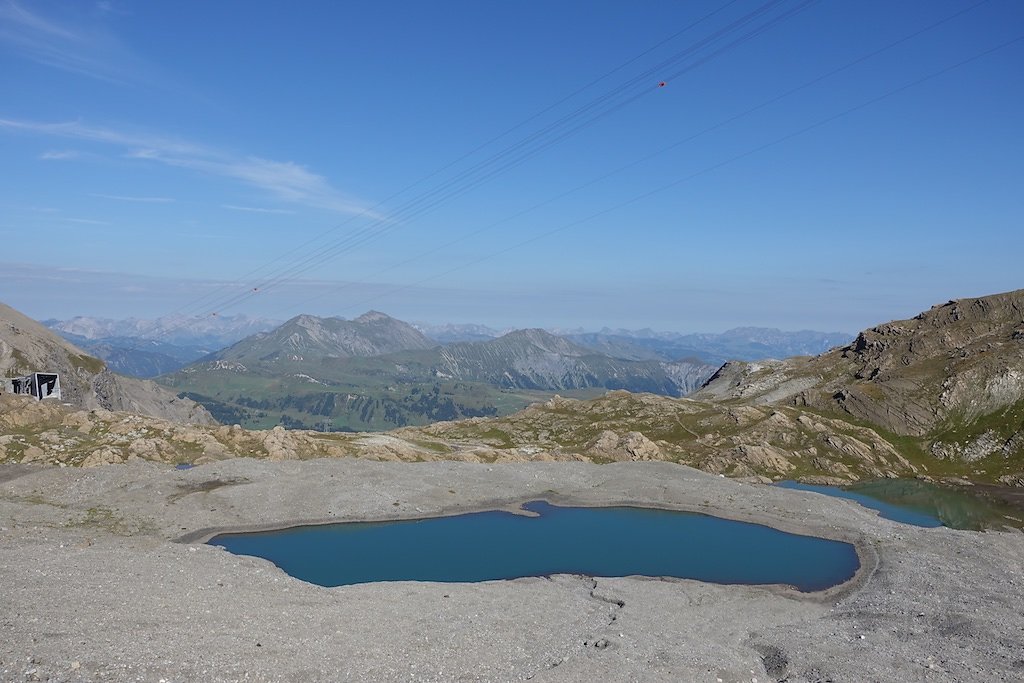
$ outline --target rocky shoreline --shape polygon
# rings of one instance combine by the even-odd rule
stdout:
[[[1024,670],[1019,644],[1024,638],[1024,533],[914,528],[886,520],[852,503],[805,492],[738,482],[670,463],[389,463],[343,458],[279,462],[236,458],[184,470],[144,462],[87,469],[10,465],[0,467],[0,680],[111,681],[187,681],[431,680],[502,681],[682,680],[711,681],[1019,680]],[[436,516],[513,505],[532,498],[579,505],[629,504],[695,511],[856,543],[862,566],[854,580],[826,592],[807,595],[785,587],[720,586],[692,581],[568,576],[470,584],[400,583],[321,588],[292,579],[265,560],[241,557],[196,542],[223,530],[243,530],[309,523]]]

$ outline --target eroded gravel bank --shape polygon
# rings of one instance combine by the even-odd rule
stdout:
[[[121,681],[332,681],[339,680],[590,681],[596,680],[681,681],[1007,681],[1024,679],[1024,534],[920,529],[883,520],[852,503],[802,492],[736,482],[667,463],[626,463],[600,466],[571,463],[482,465],[448,462],[409,464],[344,459],[279,462],[231,460],[183,471],[142,463],[89,470],[0,466],[0,680]],[[430,516],[506,505],[537,498],[588,505],[627,503],[700,511],[859,543],[865,567],[857,582],[830,595],[803,596],[787,590],[633,578],[607,579],[567,576],[474,584],[372,584],[325,589],[291,579],[267,562],[176,539],[204,537],[215,530],[277,526],[300,522]]]

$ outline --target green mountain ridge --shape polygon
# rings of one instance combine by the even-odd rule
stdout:
[[[385,429],[442,420],[507,414],[559,392],[581,397],[593,396],[606,389],[623,389],[679,396],[693,390],[715,371],[715,366],[692,362],[632,361],[610,358],[542,330],[519,330],[492,340],[438,345],[407,324],[375,311],[351,321],[300,315],[272,331],[255,335],[159,380],[207,407],[221,421],[253,427],[282,426],[319,429]]]
[[[410,325],[379,312],[370,311],[351,321],[338,318],[321,318],[309,315],[299,315],[287,321],[275,329],[249,336],[222,350],[203,358],[199,362],[222,361],[265,365],[281,361],[301,362],[307,360],[313,361],[325,358],[369,357],[407,350],[431,348],[438,345]]]

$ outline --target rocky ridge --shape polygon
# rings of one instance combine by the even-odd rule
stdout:
[[[920,441],[924,449],[937,458],[974,462],[993,457],[1018,458],[1024,455],[1024,289],[985,297],[956,300],[935,307],[908,320],[889,322],[861,332],[851,344],[815,357],[756,363],[735,362],[724,365],[693,398],[759,405],[802,406],[866,423],[899,437],[912,437]]]
[[[801,478],[827,482],[934,474],[919,462],[903,456],[895,445],[872,429],[825,416],[809,415],[796,408],[764,406],[730,406],[716,403],[616,391],[588,401],[558,397],[503,418],[475,419],[430,425],[422,428],[397,430],[393,433],[410,439],[435,438],[446,444],[479,444],[507,454],[583,460],[599,463],[632,460],[664,460],[686,464],[708,472],[764,479]]]

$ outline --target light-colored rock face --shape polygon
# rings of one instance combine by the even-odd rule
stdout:
[[[617,461],[642,461],[663,460],[664,456],[660,448],[640,432],[633,431],[621,436],[610,430],[604,430],[589,444],[585,448],[585,453],[593,458]]]
[[[714,399],[738,399],[747,400],[755,404],[765,404],[787,400],[800,393],[817,385],[820,379],[814,375],[804,376],[806,359],[795,359],[787,361],[768,360],[755,362],[733,361],[725,364],[697,391],[693,393],[693,398]]]
[[[37,372],[55,372],[60,374],[63,401],[82,408],[129,411],[186,423],[213,424],[213,419],[206,410],[191,400],[178,398],[170,391],[151,382],[118,375],[108,370],[102,361],[89,355],[61,338],[45,327],[10,308],[0,304],[0,375],[7,376]]]

